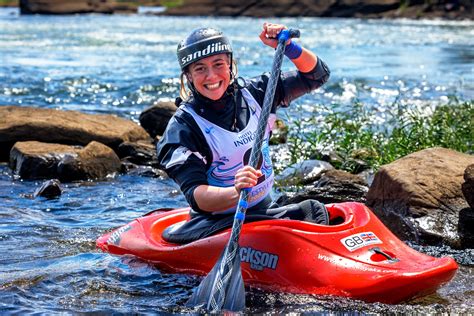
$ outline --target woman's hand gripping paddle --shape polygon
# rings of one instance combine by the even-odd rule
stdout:
[[[221,256],[213,268],[201,283],[186,305],[193,307],[201,307],[210,312],[218,312],[222,310],[233,311],[242,311],[245,307],[245,290],[240,267],[239,238],[248,204],[247,203],[251,188],[242,190],[241,191],[237,207],[229,240]],[[271,74],[265,94],[261,115],[259,119],[254,143],[251,152],[249,165],[256,168],[260,154],[266,128],[273,103],[275,90],[280,74],[280,70],[284,54],[286,43],[289,39],[300,35],[298,30],[282,30],[278,36],[278,43],[274,57]]]

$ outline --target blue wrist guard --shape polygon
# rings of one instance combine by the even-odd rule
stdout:
[[[302,53],[302,47],[294,42],[292,41],[290,44],[285,47],[285,49],[284,54],[290,59],[295,59],[299,57]]]

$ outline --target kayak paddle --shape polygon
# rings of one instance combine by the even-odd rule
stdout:
[[[243,280],[241,272],[241,266],[239,240],[241,230],[245,217],[248,205],[247,203],[251,188],[241,190],[237,207],[229,240],[221,256],[211,271],[203,280],[200,285],[195,291],[186,305],[193,307],[202,307],[211,312],[218,312],[222,310],[233,311],[242,311],[245,307],[245,292]],[[274,99],[274,95],[281,69],[286,43],[290,38],[299,37],[300,34],[298,30],[283,30],[278,35],[278,43],[274,57],[271,73],[265,94],[260,118],[259,119],[254,143],[251,150],[249,165],[257,169],[257,167],[266,128]]]

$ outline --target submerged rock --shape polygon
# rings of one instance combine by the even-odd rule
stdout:
[[[55,179],[51,179],[51,180],[46,181],[34,192],[33,197],[35,198],[40,196],[43,197],[50,199],[59,197],[62,193],[62,189],[59,180]]]
[[[12,149],[10,155],[10,166],[16,175],[24,179],[58,178],[62,181],[84,180],[91,179],[99,179],[103,178],[109,174],[120,171],[121,163],[118,157],[111,148],[97,142],[91,142],[84,148],[73,146],[45,143],[34,141],[29,141],[25,142],[17,142]]]
[[[123,159],[122,164],[122,171],[130,175],[134,175],[148,177],[164,179],[168,178],[167,174],[163,171],[157,168],[151,166],[139,165],[133,163]]]
[[[414,153],[382,167],[376,174],[367,196],[367,203],[390,229],[402,239],[411,240],[421,243],[434,245],[444,242],[453,247],[461,247],[463,243],[459,231],[459,213],[468,206],[462,195],[461,188],[464,171],[468,165],[474,163],[474,156],[469,155],[443,148],[431,148]]]

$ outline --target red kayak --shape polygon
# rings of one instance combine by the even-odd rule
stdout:
[[[332,225],[321,225],[298,221],[281,219],[260,221],[244,224],[240,238],[240,251],[242,274],[245,284],[267,290],[294,293],[344,296],[371,302],[396,303],[434,292],[442,285],[452,279],[457,269],[457,263],[450,257],[436,258],[420,253],[409,247],[388,230],[376,216],[364,204],[351,202],[326,205],[330,215]],[[205,275],[212,269],[225,246],[230,234],[230,228],[217,234],[185,245],[171,244],[162,239],[162,232],[168,226],[187,219],[189,208],[175,210],[158,210],[104,235],[97,240],[97,246],[104,251],[119,255],[130,254],[151,262],[165,271]]]

